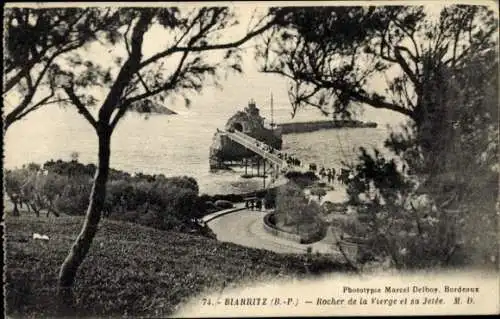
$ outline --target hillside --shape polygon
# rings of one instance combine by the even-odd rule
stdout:
[[[79,273],[75,290],[78,316],[168,316],[184,301],[202,291],[217,289],[240,282],[291,277],[301,277],[307,274],[329,271],[345,271],[345,266],[336,264],[325,257],[315,257],[312,265],[306,270],[303,256],[281,255],[263,250],[246,248],[228,243],[221,243],[216,240],[181,233],[167,232],[123,222],[103,220],[90,252]],[[9,316],[27,318],[54,316],[56,284],[58,269],[81,226],[82,217],[36,217],[22,213],[21,217],[6,216],[6,268],[7,312]],[[32,239],[34,232],[50,236],[48,242]]]

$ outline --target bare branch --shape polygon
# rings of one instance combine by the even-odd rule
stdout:
[[[65,86],[64,90],[73,104],[74,104],[80,114],[82,114],[87,121],[97,130],[98,126],[96,121],[85,106],[80,100],[77,95],[76,95],[72,86]]]
[[[130,55],[131,53],[130,47],[128,41],[128,34],[132,26],[132,24],[133,20],[131,20],[129,24],[128,23],[127,28],[123,35],[124,39],[125,47],[128,54]]]
[[[47,101],[55,95],[54,91],[52,91],[50,95],[47,96],[29,108],[25,109],[24,112],[16,116],[15,121],[19,120],[27,115],[32,112],[38,109],[42,106],[53,103],[56,103],[64,100]]]
[[[36,64],[42,62],[40,60],[33,63],[29,63],[17,74],[7,81],[7,83],[4,87],[2,94],[4,94],[14,87],[22,78],[27,76],[27,75],[32,69]],[[84,43],[76,42],[78,43],[70,42],[67,47],[59,50],[54,53],[47,59],[47,63],[45,67],[42,72],[45,72],[52,62],[59,56],[76,48],[80,47]]]
[[[116,126],[119,121],[123,116],[125,114],[130,103],[124,102],[122,102],[118,109],[118,111],[115,116],[112,120],[110,126],[111,129],[113,130]]]
[[[24,77],[30,72],[34,66],[42,61],[46,53],[51,49],[56,47],[55,43],[54,45],[48,45],[43,47],[39,52],[35,50],[33,53],[33,57],[23,65],[22,69],[8,80],[6,82],[2,91],[2,95],[9,91]],[[84,15],[88,13],[90,9],[84,9],[82,13],[75,18],[68,26],[67,30],[65,34],[66,36],[70,34],[72,29]],[[48,60],[51,61],[56,57],[61,54],[73,49],[77,48],[79,46],[72,47],[70,44],[75,41],[71,41],[68,45],[70,45],[69,49],[61,48],[54,53]],[[55,24],[51,26],[43,26],[48,30],[56,26]],[[83,41],[76,41],[81,42],[80,46],[83,45]],[[11,70],[15,69],[14,65]],[[7,70],[6,73],[10,72],[10,70]],[[34,45],[31,49],[35,49]],[[60,20],[57,24],[61,23]],[[26,15],[28,12],[26,10]]]
[[[413,112],[410,110],[395,104],[386,102],[380,99],[374,98],[367,95],[360,94],[359,92],[353,91],[349,91],[350,95],[358,101],[369,105],[375,108],[379,108],[386,109],[398,112],[411,118],[415,117],[414,116]]]
[[[126,50],[129,55],[131,54],[131,51],[130,46],[128,40],[128,35],[133,23],[133,20],[131,20],[127,27],[126,31],[125,31],[123,36]],[[137,70],[136,74],[140,82],[146,91],[149,92],[150,90],[146,83],[141,75],[139,70]]]
[[[4,94],[11,90],[22,78],[26,76],[29,72],[39,61],[34,59],[33,59],[32,60],[27,62],[24,66],[17,74],[13,76],[8,80],[6,82],[1,93]]]
[[[245,36],[238,40],[231,42],[220,44],[210,45],[194,46],[180,47],[174,46],[164,51],[154,55],[148,59],[142,62],[139,67],[142,68],[160,59],[171,55],[177,52],[197,52],[217,50],[226,49],[237,47],[251,39],[255,36],[267,30],[275,24],[276,18],[264,25],[264,26],[246,34]]]
[[[444,64],[449,64],[451,61],[454,65],[456,64],[466,56],[473,48],[478,49],[479,49],[484,45],[488,38],[490,38],[497,29],[496,28],[492,28],[491,30],[484,35],[481,39],[479,43],[469,45],[458,57],[454,58],[453,56],[448,59],[444,61]]]
[[[145,93],[134,96],[130,98],[126,101],[125,105],[129,105],[143,99],[151,97],[169,89],[174,88],[176,83],[178,80],[182,70],[182,68],[188,55],[189,55],[189,51],[185,51],[180,61],[179,62],[175,72],[172,75],[169,80],[164,83],[163,85],[156,89]]]
[[[392,22],[401,30],[408,36],[413,45],[415,51],[414,55],[411,51],[408,50],[408,52],[412,58],[416,63],[420,57],[420,53],[415,38],[415,32],[413,31],[411,32],[400,23],[395,18]]]
[[[400,51],[403,50],[399,46],[395,48],[395,56],[398,64],[408,76],[418,91],[421,85],[421,84],[419,80],[415,74],[410,68],[408,64],[402,56]]]
[[[298,74],[299,77],[313,84],[317,87],[320,88],[338,90],[342,91],[348,94],[355,100],[359,102],[367,104],[375,108],[378,108],[392,110],[407,116],[411,118],[414,116],[413,111],[393,103],[390,103],[383,100],[370,95],[360,90],[355,90],[350,88],[345,85],[338,82],[316,79],[312,75],[308,75],[303,73],[304,74]],[[273,73],[281,75],[296,81],[298,75],[291,75],[279,70],[269,70],[265,73]],[[315,104],[310,104],[313,106]]]

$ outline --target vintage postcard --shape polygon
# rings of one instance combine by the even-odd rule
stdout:
[[[500,314],[499,235],[498,7],[494,1],[378,1],[212,2],[97,3],[8,3],[4,6],[2,111],[3,133],[3,195],[5,316],[11,318],[207,317]]]

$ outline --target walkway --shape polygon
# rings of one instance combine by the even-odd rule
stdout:
[[[256,145],[266,145],[265,143],[236,130],[235,132],[221,132],[220,134],[224,135],[228,137],[232,140],[259,155],[280,169],[289,166],[285,161],[281,159],[276,155],[264,150]]]
[[[307,253],[307,247],[311,247],[313,253],[317,252],[337,255],[341,255],[335,248],[336,239],[329,229],[326,237],[322,240],[312,244],[306,245],[275,236],[267,232],[263,227],[263,218],[267,212],[265,211],[254,211],[243,209],[235,212],[223,215],[215,219],[211,219],[207,224],[217,236],[218,241],[230,242],[244,246],[269,250],[280,253]]]

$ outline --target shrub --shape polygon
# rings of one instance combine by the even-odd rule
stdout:
[[[191,220],[200,217],[202,212],[199,207],[198,190],[198,185],[195,179],[187,176],[167,178],[162,175],[155,175],[137,174],[132,177],[128,173],[110,168],[110,178],[107,184],[107,191],[103,215],[160,228],[167,229],[173,228],[175,223],[191,223]],[[18,194],[26,194],[27,199],[34,205],[36,200],[36,207],[54,209],[60,212],[72,215],[83,215],[87,208],[91,190],[93,173],[95,173],[95,164],[84,165],[75,160],[67,162],[60,160],[55,161],[51,160],[43,164],[47,174],[41,174],[39,165],[31,164],[21,169],[9,171],[6,177],[6,186],[8,193],[14,196]]]
[[[158,213],[152,210],[151,210],[146,213],[140,214],[139,213],[136,217],[139,224],[150,227],[157,228],[159,221],[160,223]]]
[[[294,183],[301,187],[306,187],[311,185],[319,179],[314,172],[310,171],[304,172],[304,173],[296,171],[290,171],[285,174],[285,177]]]
[[[63,188],[61,194],[55,201],[56,209],[60,212],[71,215],[81,215],[85,214],[87,208],[90,195],[91,191],[91,182],[89,177],[78,177],[74,177],[68,178],[68,182]]]
[[[215,206],[222,209],[227,209],[232,208],[235,206],[230,201],[222,200],[218,200],[215,202]]]
[[[276,201],[275,222],[277,227],[283,230],[298,234],[303,237],[305,242],[309,242],[318,238],[322,237],[323,231],[324,223],[319,216],[321,209],[319,205],[313,201],[308,201],[300,187],[292,183],[287,183],[278,189]]]
[[[196,193],[200,192],[199,191],[199,187],[197,182],[194,178],[186,176],[183,176],[179,177],[172,177],[168,179],[169,183],[180,188],[187,188],[192,190]]]
[[[276,189],[270,189],[265,193],[264,200],[264,208],[267,209],[271,209],[276,207],[276,196],[277,192]]]

